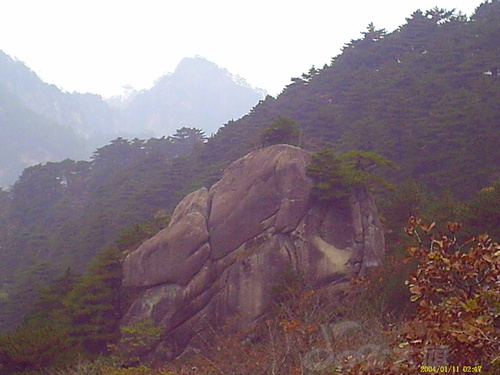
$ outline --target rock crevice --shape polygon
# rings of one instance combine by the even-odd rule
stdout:
[[[364,272],[365,268],[381,264],[384,248],[384,239],[375,204],[370,194],[361,188],[352,193],[350,207],[340,207],[314,203],[311,199],[312,182],[305,172],[312,156],[306,151],[289,145],[277,145],[255,151],[236,161],[225,170],[222,178],[209,190],[202,188],[186,196],[175,209],[170,225],[129,255],[124,262],[124,286],[144,288],[143,292],[136,298],[121,323],[126,325],[149,318],[165,329],[165,340],[152,349],[152,355],[167,354],[168,359],[177,356],[189,342],[192,346],[196,335],[208,327],[215,328],[229,317],[236,317],[241,327],[253,323],[270,308],[273,287],[279,284],[285,273],[298,272],[311,281],[320,284],[337,280],[353,272]]]

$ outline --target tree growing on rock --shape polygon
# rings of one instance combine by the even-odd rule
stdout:
[[[312,163],[307,168],[308,175],[313,178],[314,182],[313,191],[313,196],[322,201],[330,201],[341,202],[346,200],[354,189],[358,187],[362,187],[372,190],[379,185],[390,189],[391,185],[386,180],[374,172],[380,167],[388,167],[395,168],[395,164],[382,156],[373,152],[369,152],[360,150],[353,150],[341,155],[331,148],[326,148],[312,155]]]
[[[262,145],[265,147],[277,144],[282,144],[299,145],[302,132],[298,125],[295,121],[288,117],[284,117],[280,116],[278,119],[273,122],[262,132],[260,137]]]

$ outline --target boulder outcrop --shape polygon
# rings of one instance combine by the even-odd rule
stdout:
[[[268,311],[272,296],[272,289],[280,283],[285,273],[298,272],[314,284],[323,285],[341,279],[351,273],[362,273],[366,268],[380,264],[384,250],[384,238],[376,207],[370,194],[363,189],[353,190],[349,205],[337,206],[314,202],[311,198],[312,180],[306,175],[306,168],[311,160],[310,152],[288,145],[276,145],[255,151],[236,161],[224,171],[222,179],[209,189],[202,188],[186,196],[175,209],[169,226],[128,255],[124,263],[124,286],[139,288],[140,292],[124,318],[123,324],[127,325],[147,319],[164,328],[164,339],[151,349],[153,355],[172,358],[179,354],[198,333],[209,327],[216,327],[229,317],[236,317],[242,327],[252,323]]]

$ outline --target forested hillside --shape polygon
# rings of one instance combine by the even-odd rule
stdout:
[[[370,25],[361,38],[347,43],[342,54],[332,59],[331,65],[318,69],[314,68],[292,82],[277,99],[269,98],[254,109],[253,113],[240,121],[227,125],[206,147],[206,155],[199,159],[209,161],[238,156],[249,149],[260,131],[279,115],[287,116],[297,121],[304,133],[304,142],[313,146],[330,145],[343,152],[354,148],[378,152],[399,164],[398,180],[413,177],[435,190],[449,188],[463,198],[484,187],[499,177],[500,149],[495,145],[500,135],[498,121],[500,90],[499,56],[500,48],[495,36],[500,30],[498,2],[493,2],[480,7],[471,19],[443,10],[434,9],[426,13],[418,11],[411,15],[403,26],[391,33]]]
[[[2,291],[11,295],[11,299],[0,304],[0,324],[5,327],[12,327],[12,319],[17,320],[22,317],[17,312],[30,305],[30,296],[34,296],[38,287],[44,284],[67,267],[79,272],[84,271],[90,260],[107,244],[111,243],[119,231],[135,223],[148,221],[156,214],[162,216],[161,210],[169,206],[171,201],[182,198],[176,189],[186,178],[182,172],[186,165],[185,157],[195,147],[200,147],[205,139],[204,133],[197,129],[183,128],[171,137],[144,141],[136,139],[131,141],[120,138],[97,150],[90,161],[74,161],[67,159],[62,162],[36,165],[25,170],[10,192],[1,191],[0,210],[0,233],[1,243],[0,272],[2,276]]]
[[[21,62],[13,59],[0,50],[0,126],[2,130],[0,169],[0,186],[6,187],[12,184],[27,166],[49,161],[54,162],[69,158],[77,160],[88,159],[92,152],[116,137],[136,138],[169,136],[182,127],[193,127],[202,129],[208,134],[214,133],[225,121],[239,118],[248,112],[263,96],[262,90],[252,88],[243,79],[235,77],[215,64],[200,57],[183,59],[174,73],[161,77],[151,89],[133,93],[125,98],[119,96],[106,101],[99,95],[89,93],[63,92],[58,87],[43,82],[37,75]]]
[[[400,167],[384,176],[398,187],[380,196],[387,225],[404,226],[395,222],[418,210],[435,213],[445,220],[456,214],[450,202],[470,201],[461,212],[473,230],[498,232],[499,220],[497,209],[500,173],[499,123],[500,113],[500,2],[496,0],[482,4],[471,18],[442,9],[414,12],[400,28],[391,32],[369,25],[360,38],[346,44],[341,54],[333,58],[331,64],[318,69],[314,67],[291,82],[277,98],[267,97],[242,119],[229,122],[207,141],[200,130],[189,128],[180,129],[174,137],[131,141],[120,138],[97,150],[90,162],[65,161],[27,168],[10,192],[0,191],[0,273],[3,278],[0,293],[0,324],[4,329],[19,321],[19,311],[25,311],[36,295],[36,287],[48,281],[67,267],[81,271],[104,246],[114,242],[119,231],[137,223],[149,220],[161,210],[169,214],[184,194],[202,186],[210,186],[220,177],[224,167],[249,151],[261,146],[263,131],[280,118],[290,118],[301,130],[300,145],[315,152],[328,145],[339,153],[354,149],[377,152]],[[445,204],[428,209],[423,206],[437,197]]]

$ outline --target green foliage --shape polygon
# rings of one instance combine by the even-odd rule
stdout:
[[[284,144],[299,145],[302,132],[296,122],[290,118],[280,116],[279,118],[270,124],[267,128],[263,130],[260,137],[261,139],[261,143],[264,147],[269,146],[276,144]]]
[[[68,329],[68,318],[64,312],[64,299],[75,287],[81,280],[81,276],[76,274],[70,269],[68,268],[63,275],[54,279],[52,284],[41,289],[39,297],[33,305],[30,312],[25,317],[26,322],[31,325],[41,325],[46,324],[49,320],[53,326],[54,325],[66,330]]]
[[[484,188],[477,193],[474,199],[465,203],[462,210],[463,220],[465,226],[469,233],[488,233],[496,240],[500,240],[500,181],[498,181],[491,186]]]
[[[75,346],[80,346],[89,353],[104,353],[107,349],[107,344],[116,340],[119,321],[122,315],[121,306],[122,302],[120,289],[122,274],[121,262],[123,254],[114,247],[109,247],[99,254],[96,260],[89,268],[89,273],[63,298],[64,311],[69,321],[70,336]]]
[[[43,375],[176,375],[176,373],[170,371],[159,369],[153,369],[149,366],[143,365],[124,367],[122,362],[113,358],[104,358],[102,357],[95,360],[79,360],[71,366],[61,367],[51,369],[44,371]]]
[[[316,198],[322,201],[326,201],[345,202],[356,188],[361,187],[371,190],[378,186],[390,187],[390,184],[382,177],[374,173],[375,169],[379,167],[394,167],[394,164],[380,155],[375,153],[358,150],[352,150],[342,155],[338,155],[333,149],[328,148],[313,154],[311,163],[307,169],[308,175],[314,179],[313,194]]]
[[[410,216],[417,216],[428,222],[434,221],[438,223],[443,223],[460,220],[464,221],[464,215],[461,209],[462,204],[452,194],[448,189],[440,194],[430,191],[429,188],[414,180],[410,179],[398,185],[391,191],[383,195],[379,201],[379,211],[382,215],[386,239],[386,243],[390,244],[393,251],[397,250],[400,255],[406,255],[406,248],[411,245],[411,240],[402,230],[401,224],[407,221]],[[442,230],[446,230],[446,226],[442,225],[437,229]]]
[[[116,241],[116,245],[120,251],[134,250],[147,239],[153,237],[157,233],[168,225],[170,218],[165,212],[159,211],[152,220],[144,223],[134,223],[131,228],[124,229],[118,233],[118,237]]]
[[[71,343],[67,318],[62,312],[63,304],[63,299],[74,286],[78,280],[78,276],[68,270],[65,274],[55,280],[53,284],[40,290],[37,302],[24,308],[32,310],[24,318],[24,323],[14,330],[1,338],[0,350],[3,354],[4,360],[9,363],[2,362],[9,371],[15,367],[20,371],[21,367],[25,370],[33,369],[56,364],[63,364],[73,359],[77,353]],[[21,298],[14,289],[10,298]],[[29,301],[35,298],[33,295],[25,294],[23,296]],[[36,288],[37,283],[32,281],[32,288]],[[30,357],[30,361],[25,359]]]
[[[160,340],[163,332],[163,328],[155,325],[151,319],[146,319],[128,326],[124,326],[120,327],[121,338],[115,348],[118,355],[128,362],[133,362],[138,361],[139,356],[143,355],[149,352]]]
[[[46,324],[42,325],[27,325],[20,328],[8,335],[0,336],[0,369],[3,374],[8,375],[14,373],[25,371],[38,371],[47,366],[62,362],[62,353],[69,353],[70,346],[67,333],[55,327]]]
[[[117,246],[110,246],[102,250],[83,276],[78,275],[68,268],[64,274],[55,278],[51,284],[37,291],[36,284],[31,278],[27,280],[33,291],[40,295],[25,318],[25,323],[9,335],[1,336],[0,347],[5,371],[12,368],[21,371],[59,366],[75,358],[76,353],[83,357],[107,353],[108,347],[117,341],[120,335],[119,324],[127,298],[121,289],[122,263],[126,251],[131,250],[147,238],[151,237],[168,224],[169,218],[164,212],[158,212],[154,219],[121,232],[117,240]],[[151,335],[157,338],[157,333],[145,323],[139,325],[136,331],[124,329],[124,337],[129,349]],[[46,268],[36,267],[38,277]],[[29,356],[30,350],[33,350],[31,362],[26,360]],[[45,349],[52,344],[54,351]],[[39,338],[45,334],[44,340]]]
[[[332,149],[328,148],[312,155],[312,163],[308,166],[307,171],[308,175],[312,177],[314,181],[314,185],[313,194],[317,199],[325,201],[340,201],[345,200],[350,196],[351,188],[349,181],[342,168],[340,158],[336,152]]]
[[[5,327],[5,331],[9,332],[17,328],[22,321],[23,314],[19,312],[28,312],[31,308],[34,301],[39,297],[40,289],[46,286],[57,275],[57,271],[54,266],[45,262],[41,262],[30,267],[23,272],[18,274],[15,283],[6,283],[7,287],[5,289],[4,300],[0,307],[0,324]]]
[[[169,138],[176,147],[176,152],[180,155],[188,155],[193,149],[193,148],[205,143],[207,139],[204,131],[200,129],[184,127],[179,129]]]
[[[196,144],[202,145],[200,132],[195,129],[183,128],[176,138],[151,139],[146,141],[118,139],[96,151],[91,162],[75,162],[71,160],[34,166],[25,170],[23,174],[10,192],[2,191],[0,195],[0,221],[5,224],[0,227],[2,254],[0,258],[0,285],[8,285],[8,291],[2,287],[2,293],[8,293],[6,303],[0,305],[0,330],[8,330],[18,324],[36,298],[38,288],[45,286],[68,267],[78,272],[83,272],[102,247],[111,244],[122,229],[131,227],[134,223],[144,223],[161,210],[171,209],[183,193],[164,193],[174,191],[187,179],[186,174],[189,164],[182,156]],[[167,223],[159,217],[146,224],[136,224],[135,235],[129,231],[129,235],[140,241]],[[21,275],[35,272],[31,270],[44,262],[51,265],[51,270],[43,275],[37,271],[37,281],[23,283]]]
[[[401,244],[404,244],[408,238],[401,229],[401,223],[405,223],[409,216],[417,216],[427,218],[426,213],[427,207],[434,201],[427,188],[417,181],[409,179],[394,187],[389,194],[385,194],[379,199],[378,206],[382,216],[385,232],[386,242],[391,244],[393,248]]]
[[[69,266],[81,273],[101,248],[112,242],[119,231],[135,223],[143,222],[160,209],[172,210],[184,195],[200,187],[214,184],[228,164],[263,143],[259,136],[277,119],[292,119],[301,124],[301,143],[316,149],[329,145],[340,153],[355,149],[370,150],[398,163],[400,170],[387,172],[387,179],[398,185],[409,179],[417,180],[436,196],[445,189],[450,189],[452,196],[465,199],[497,178],[500,152],[495,140],[500,138],[498,123],[498,104],[500,97],[498,78],[499,45],[496,37],[500,32],[497,16],[500,6],[497,1],[482,4],[471,18],[442,9],[414,12],[403,26],[392,32],[377,29],[372,23],[357,39],[348,43],[341,54],[333,59],[332,64],[319,69],[313,68],[289,86],[276,99],[269,96],[255,107],[248,116],[229,122],[207,141],[197,129],[183,128],[173,137],[145,140],[117,139],[97,150],[91,162],[65,162],[35,166],[26,170],[10,192],[2,198],[0,219],[9,225],[0,228],[3,256],[0,260],[0,271],[7,285],[16,280],[16,276],[45,259],[57,264],[60,273]],[[269,134],[269,142],[297,142],[297,132],[276,128],[277,135]],[[9,101],[6,89],[0,87],[0,96],[7,102],[5,116],[15,116],[14,109],[23,105]],[[344,187],[346,180],[322,181],[319,189],[330,190],[329,184]],[[34,123],[28,114],[19,131],[23,132]],[[7,161],[12,146],[7,140],[2,150]],[[351,175],[354,180],[366,178],[359,171]],[[12,321],[2,324],[3,329],[11,325]]]
[[[359,150],[351,150],[340,156],[340,161],[348,182],[352,186],[362,186],[371,189],[375,188],[377,186],[381,186],[385,188],[393,188],[384,178],[373,173],[378,167],[396,168],[395,164],[377,153]]]
[[[369,271],[368,276],[352,281],[359,285],[359,294],[350,301],[345,304],[344,308],[352,310],[351,315],[371,319],[375,318],[383,324],[394,324],[395,321],[403,321],[413,314],[415,310],[415,306],[410,301],[410,293],[404,283],[408,277],[409,273],[415,271],[415,263],[405,261],[400,254],[393,255],[387,254],[382,265]]]

